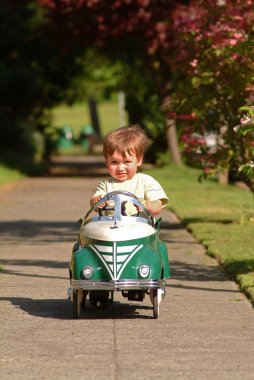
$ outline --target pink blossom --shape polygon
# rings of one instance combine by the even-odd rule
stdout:
[[[241,124],[248,124],[251,120],[251,118],[245,115],[240,119]]]
[[[233,36],[235,39],[240,39],[244,36],[242,34],[238,33],[234,33]]]
[[[236,45],[238,41],[235,39],[231,39],[228,41],[229,45],[234,46]]]
[[[190,62],[190,65],[193,67],[197,67],[198,63],[198,61],[199,60],[195,59],[194,60]]]
[[[155,26],[155,28],[158,32],[162,32],[161,33],[166,31],[167,27],[166,23],[162,22],[158,22]]]

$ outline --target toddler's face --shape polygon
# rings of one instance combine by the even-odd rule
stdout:
[[[142,159],[138,159],[135,154],[131,155],[127,153],[123,155],[117,152],[114,152],[111,156],[107,156],[106,163],[109,173],[112,177],[120,181],[124,181],[130,179],[136,174],[137,170],[137,169],[142,163]]]

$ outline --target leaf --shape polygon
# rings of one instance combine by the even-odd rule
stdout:
[[[237,128],[236,132],[239,134],[242,134],[244,137],[247,133],[254,132],[254,124],[248,124],[246,125],[241,125]]]
[[[241,172],[248,178],[254,178],[254,166],[251,160],[249,163],[243,164],[238,168],[238,173]]]
[[[244,171],[242,170],[245,168],[246,164],[242,164],[238,169],[238,172]]]
[[[251,106],[243,106],[238,109],[241,111],[245,111],[249,112],[253,111],[253,107]]]
[[[197,88],[200,87],[201,83],[201,80],[197,77],[193,77],[191,81],[192,83],[193,88]]]

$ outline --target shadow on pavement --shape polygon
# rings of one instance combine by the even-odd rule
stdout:
[[[33,316],[43,318],[66,320],[73,320],[72,313],[72,304],[70,300],[52,299],[39,299],[37,300],[29,298],[6,297],[2,300],[10,302],[16,307]],[[100,320],[109,319],[153,319],[152,304],[151,307],[138,304],[136,305],[114,301],[113,303],[101,308],[97,308],[90,306],[87,301],[88,305],[85,310],[81,310],[80,320],[84,319],[102,319]],[[142,310],[149,311],[151,316],[142,314]]]
[[[54,260],[50,260],[24,259],[1,259],[1,264],[6,265],[24,266],[28,267],[30,266],[35,267],[50,268],[61,269],[68,268],[69,262],[60,261]]]
[[[63,177],[67,176],[70,177],[79,176],[93,178],[105,176],[108,176],[108,172],[106,168],[105,161],[102,155],[98,156],[89,156],[83,155],[85,156],[60,156],[52,157],[48,174],[50,176],[59,177]]]
[[[235,223],[231,220],[233,219],[216,219],[202,218],[197,217],[195,218],[186,218],[182,220],[182,224],[186,227],[193,223],[213,223],[230,224]]]
[[[212,292],[220,292],[239,293],[238,289],[228,289],[216,287],[195,286],[195,281],[204,284],[210,282],[220,282],[222,283],[229,280],[223,270],[218,266],[212,266],[193,264],[175,261],[170,261],[171,279],[175,281],[171,283],[169,278],[167,285],[166,284],[167,288],[175,288],[193,290],[198,290]],[[189,285],[185,283],[189,280],[193,285]],[[180,283],[175,283],[178,281]]]
[[[16,221],[12,221],[0,222],[0,238],[4,240],[4,244],[13,244],[13,239],[17,238],[16,244],[20,244],[24,242],[27,244],[44,244],[56,242],[66,242],[71,241],[75,242],[77,234],[79,230],[79,225],[77,221],[51,221],[29,220],[20,220]],[[176,238],[170,238],[170,233],[167,231],[174,231],[185,230],[184,226],[179,223],[174,223],[162,222],[160,237],[166,242],[175,242],[183,244],[198,244],[195,240],[191,241],[190,239],[184,240]]]
[[[161,230],[165,229],[168,230],[185,230],[185,228],[181,222],[171,222],[163,221],[163,218],[160,225]]]
[[[9,270],[3,269],[1,273],[3,275],[12,275],[24,277],[29,277],[41,279],[61,279],[69,281],[68,280],[68,276],[58,276],[46,275],[36,274],[32,273],[32,274],[20,272],[16,270]],[[66,265],[66,270],[67,272],[68,268]],[[2,260],[1,263],[2,265]]]
[[[174,261],[170,261],[171,273],[171,279],[167,280],[167,288],[174,288],[206,291],[211,292],[222,292],[236,293],[239,291],[236,290],[206,287],[205,284],[211,281],[221,282],[222,283],[228,280],[227,279],[223,272],[219,270],[217,266],[213,267],[187,263]],[[9,267],[9,269],[2,269],[2,275],[12,275],[26,277],[66,280],[67,285],[69,281],[69,277],[68,273],[69,261],[64,262],[51,260],[36,260],[14,259],[6,260],[1,260],[1,264]],[[33,273],[33,272],[28,273],[27,268],[24,273],[24,268],[34,267],[35,266],[45,268],[66,269],[66,276],[49,275]],[[203,286],[187,285],[188,280],[192,284],[196,282],[203,283]],[[22,271],[18,271],[15,267],[14,271],[10,268],[13,264],[16,267],[20,265],[22,267]]]
[[[222,288],[224,289],[212,288],[209,287],[209,288],[197,286],[192,286],[180,284],[170,284],[166,286],[170,288],[172,288],[183,289],[200,291],[217,292],[230,293],[234,293],[239,294],[239,290],[234,290],[228,289]]]
[[[46,221],[42,221],[20,220],[18,221],[14,221],[0,222],[0,237],[5,244],[20,244],[25,243],[26,245],[33,244],[44,245],[48,243],[59,242],[64,242],[71,241],[75,242],[79,227],[78,222]]]
[[[170,261],[171,273],[171,277],[177,280],[182,281],[201,281],[205,282],[210,281],[226,281],[227,279],[224,274],[224,273],[220,271],[218,266],[212,266],[193,264],[177,261]]]

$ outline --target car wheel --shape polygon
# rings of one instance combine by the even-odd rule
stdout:
[[[114,291],[110,291],[110,298],[109,302],[112,303],[114,302]]]
[[[83,291],[83,295],[81,303],[81,307],[83,311],[84,310],[86,309],[86,300],[88,293],[88,291]]]
[[[82,290],[73,290],[73,317],[74,319],[78,319],[79,318],[81,309],[81,305],[83,294]]]
[[[153,289],[152,291],[151,289],[152,295],[153,311],[153,315],[156,320],[159,316],[160,307],[159,304],[159,298],[158,289]]]

